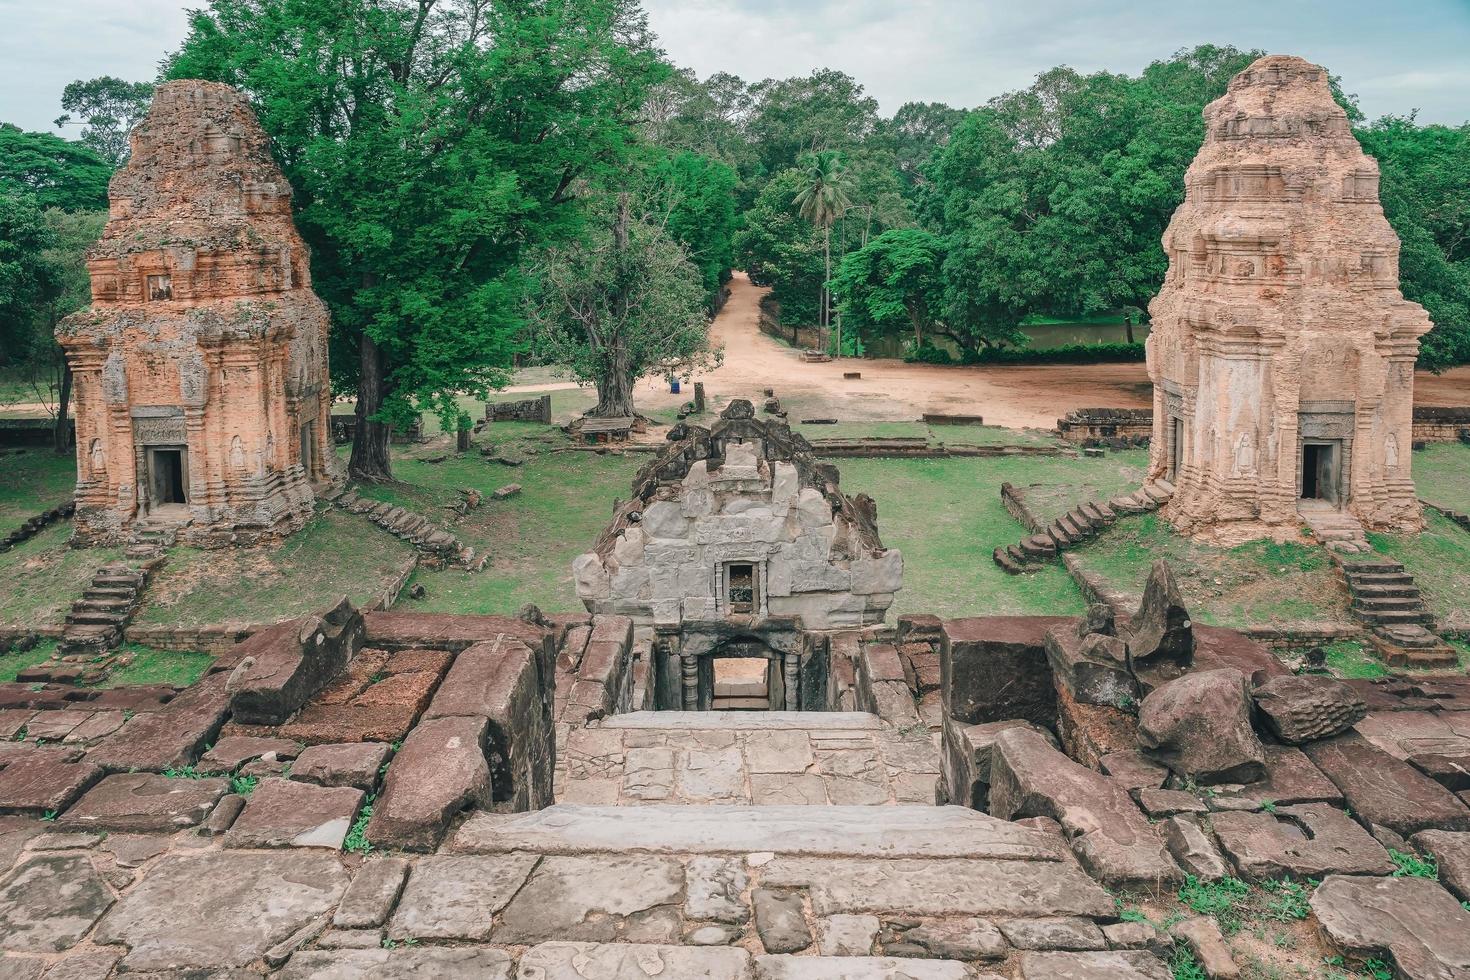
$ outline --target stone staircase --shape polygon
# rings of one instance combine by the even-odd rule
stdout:
[[[1334,552],[1333,559],[1351,598],[1350,610],[1355,619],[1368,628],[1375,644],[1386,661],[1392,665],[1426,667],[1451,666],[1457,662],[1456,652],[1434,632],[1435,623],[1432,615],[1424,608],[1419,590],[1413,577],[1400,562],[1380,557],[1347,560]]]
[[[1091,540],[1116,521],[1119,515],[1145,513],[1158,509],[1172,497],[1173,486],[1165,481],[1159,481],[1126,494],[1121,494],[1104,503],[1090,501],[1079,505],[1014,545],[995,549],[992,556],[995,563],[1008,574],[1017,575],[1036,571],[1043,562]]]
[[[1298,507],[1298,512],[1317,540],[1325,545],[1329,550],[1342,554],[1367,554],[1372,551],[1360,522],[1350,513],[1325,503],[1302,501]]]

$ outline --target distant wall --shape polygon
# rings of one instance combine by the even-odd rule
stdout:
[[[50,447],[53,442],[54,420],[47,418],[19,418],[17,419],[0,419],[0,447]],[[69,444],[75,445],[75,420],[70,418],[66,422]]]
[[[357,424],[356,414],[333,414],[331,418],[332,437],[335,444],[342,445],[353,441]],[[406,431],[395,427],[390,434],[390,442],[397,444],[423,441],[422,416],[416,416]]]
[[[486,404],[485,417],[486,421],[514,421],[535,422],[550,424],[552,420],[551,395],[546,394],[536,398],[515,401],[491,403]]]
[[[1147,445],[1152,429],[1152,411],[1147,409],[1086,408],[1074,410],[1058,421],[1058,429],[1063,439],[1083,445]],[[1412,439],[1416,442],[1470,441],[1470,407],[1416,407],[1413,411]]]
[[[820,329],[813,326],[787,326],[782,323],[780,305],[768,293],[761,301],[760,308],[759,329],[764,333],[799,349],[816,349],[822,346]]]

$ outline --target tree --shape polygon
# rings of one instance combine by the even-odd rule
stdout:
[[[112,76],[104,76],[93,79],[73,81],[65,87],[61,101],[64,113],[54,121],[58,128],[73,123],[82,125],[80,140],[115,168],[124,164],[130,153],[129,134],[147,112],[152,99],[154,86],[145,82],[130,83]]]
[[[34,347],[34,327],[37,311],[59,288],[55,269],[45,258],[46,253],[55,243],[53,230],[46,224],[42,211],[31,201],[14,194],[0,194],[0,356],[10,363],[22,363]]]
[[[688,261],[682,247],[667,234],[661,223],[631,215],[631,195],[623,192],[604,217],[605,227],[592,227],[583,238],[569,245],[550,249],[533,270],[541,289],[528,309],[549,354],[582,381],[594,384],[598,394],[597,406],[588,414],[599,417],[625,417],[634,415],[634,384],[645,375],[674,373],[718,361],[718,352],[711,352],[700,274]]]
[[[108,203],[107,189],[114,168],[85,145],[45,133],[23,131],[13,124],[0,124],[0,193],[23,196],[42,208],[58,208],[68,211],[85,211],[105,209]]]
[[[830,321],[830,295],[827,283],[831,280],[831,254],[830,243],[832,226],[851,204],[849,193],[851,183],[840,155],[832,150],[804,155],[800,160],[805,180],[793,201],[802,216],[823,232],[824,272],[820,301],[822,337],[827,337]]]
[[[891,134],[895,152],[897,168],[906,189],[910,189],[923,182],[923,170],[935,152],[946,145],[953,130],[966,115],[966,111],[935,102],[909,102],[901,106],[891,119],[882,123],[881,128]]]
[[[743,225],[734,237],[735,262],[748,273],[753,284],[772,287],[772,296],[780,305],[783,320],[793,324],[818,322],[820,314],[819,296],[824,278],[822,236],[798,211],[794,201],[806,182],[803,172],[789,168],[776,175],[764,186],[753,205],[743,216]]]
[[[421,407],[432,408],[451,429],[460,414],[454,398],[502,383],[523,326],[519,265],[527,249],[567,238],[581,225],[581,191],[623,164],[636,140],[640,108],[649,89],[668,75],[634,0],[431,0],[213,0],[191,15],[191,32],[167,69],[167,75],[227,81],[250,94],[295,190],[299,226],[313,249],[314,283],[334,314],[334,387],[356,393],[358,424],[348,470],[359,480],[391,479],[388,430]]]
[[[888,334],[912,330],[915,348],[921,348],[926,340],[925,333],[934,326],[935,316],[942,305],[942,279],[943,241],[932,233],[919,229],[898,229],[884,232],[862,248],[843,258],[833,282],[843,317],[858,326],[872,326]]]
[[[733,264],[733,243],[737,220],[734,195],[737,180],[734,170],[725,164],[688,151],[661,156],[648,172],[648,185],[642,195],[652,211],[666,215],[666,231],[685,248],[689,259],[699,270],[707,297],[714,298],[728,278]]]
[[[796,165],[803,154],[825,151],[849,152],[861,145],[876,132],[879,122],[877,101],[863,94],[863,87],[850,76],[832,69],[818,69],[808,76],[779,80],[766,79],[748,90],[754,102],[747,125],[748,138],[757,146],[762,170],[769,175]]]

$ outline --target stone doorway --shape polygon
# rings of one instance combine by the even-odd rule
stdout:
[[[315,420],[303,422],[300,428],[300,459],[306,479],[311,480],[315,471]]]
[[[1170,422],[1168,455],[1169,460],[1168,471],[1168,479],[1172,482],[1176,481],[1182,458],[1183,438],[1183,420],[1177,417],[1171,417]]]
[[[760,657],[720,657],[712,661],[713,679],[712,709],[717,710],[770,710],[771,668],[777,661]]]
[[[1301,460],[1300,497],[1304,500],[1319,501],[1337,507],[1341,502],[1340,483],[1342,442],[1333,440],[1308,440],[1303,442]]]
[[[189,493],[187,451],[186,447],[149,447],[146,452],[150,501],[153,507],[188,504]]]

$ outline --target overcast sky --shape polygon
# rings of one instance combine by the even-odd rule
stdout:
[[[907,100],[938,101],[969,108],[1005,91],[1025,86],[1038,73],[1063,62],[1083,71],[1104,69],[1132,73],[1182,47],[1208,42],[1301,55],[1338,74],[1369,116],[1420,109],[1420,120],[1456,124],[1470,120],[1470,0],[894,0],[644,0],[654,27],[674,62],[694,68],[702,77],[721,70],[752,80],[802,74],[826,65],[853,74],[889,113]],[[0,119],[31,129],[51,129],[63,86],[70,80],[110,74],[133,80],[152,78],[162,55],[176,47],[186,31],[183,0],[0,0]]]

